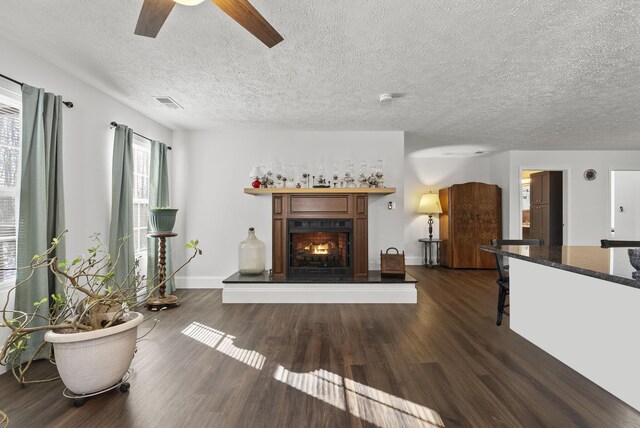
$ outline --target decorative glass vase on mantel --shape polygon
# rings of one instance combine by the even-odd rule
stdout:
[[[256,237],[254,228],[250,227],[247,239],[243,241],[239,244],[239,273],[242,275],[259,275],[263,273],[265,269],[265,244]]]

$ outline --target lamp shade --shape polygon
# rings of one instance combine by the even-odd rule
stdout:
[[[430,193],[428,194],[423,194],[421,198],[418,211],[419,213],[434,214],[443,212],[441,206],[439,199],[437,194]]]
[[[251,171],[249,177],[252,178],[257,178],[262,176],[263,174],[261,168],[257,166],[254,166]]]

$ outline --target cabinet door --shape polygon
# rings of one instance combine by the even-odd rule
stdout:
[[[530,239],[542,239],[545,245],[551,244],[550,239],[550,204],[537,204],[531,206],[530,217],[531,218],[530,225]]]
[[[476,268],[495,268],[495,258],[493,254],[480,250],[477,245],[490,245],[492,239],[501,239],[501,190],[498,186],[479,183],[475,183],[475,216],[476,228],[475,241],[473,245],[476,252]]]
[[[530,224],[529,237],[532,239],[540,239],[541,232],[540,227],[540,204],[532,204],[530,210]]]
[[[531,182],[530,183],[530,198],[531,198],[530,202],[532,205],[541,203],[542,199],[542,188],[543,184],[542,181],[542,177],[543,173],[535,173],[530,175]]]
[[[539,239],[542,239],[546,245],[550,245],[550,205],[545,204],[539,206],[540,232]]]
[[[475,200],[473,183],[467,183],[469,184],[455,185],[451,187],[451,200],[449,201],[450,213],[449,212],[452,231],[450,238],[450,245],[452,245],[452,258],[450,267],[457,268],[475,268],[476,264],[475,233],[476,229],[475,224]]]
[[[550,204],[550,171],[544,171],[541,176],[541,181],[540,204]]]

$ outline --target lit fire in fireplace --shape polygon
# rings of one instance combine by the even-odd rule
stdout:
[[[329,254],[329,249],[330,245],[329,243],[319,244],[315,244],[311,243],[304,248],[307,252],[308,252],[312,254]]]
[[[341,263],[346,263],[346,259],[342,255],[342,251],[337,242],[333,240],[327,240],[320,238],[314,242],[311,238],[297,243],[292,255],[294,266],[299,267],[315,268],[326,267],[339,267]]]

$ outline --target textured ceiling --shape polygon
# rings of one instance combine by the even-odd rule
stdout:
[[[636,0],[529,1],[415,0],[333,0],[329,1],[251,0],[286,40],[270,51],[208,1],[196,7],[176,6],[156,40],[132,35],[142,0],[87,1],[3,0],[0,10],[0,34],[107,92],[127,104],[174,129],[223,128],[345,130],[403,130],[427,146],[450,145],[478,145],[500,149],[523,148],[637,148],[640,135],[640,3]],[[166,94],[186,108],[181,111],[168,110],[152,97]],[[389,105],[381,107],[376,99],[382,91],[406,94]]]

